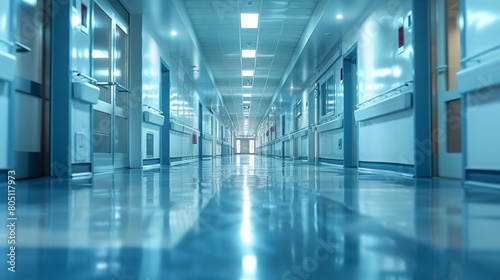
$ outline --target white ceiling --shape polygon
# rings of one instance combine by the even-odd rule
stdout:
[[[226,107],[222,112],[227,123],[232,121],[239,135],[254,134],[257,127],[275,99],[279,96],[286,97],[285,93],[290,94],[290,84],[294,83],[294,91],[298,91],[315,75],[318,66],[348,27],[364,12],[371,1],[367,0],[245,0],[168,0],[122,0],[132,13],[143,13],[145,19],[155,27],[161,44],[168,47],[171,54],[188,74],[192,71],[192,65],[197,66],[199,71],[190,77],[197,83],[202,99],[214,106]],[[240,13],[260,13],[259,29],[240,29]],[[255,70],[255,77],[248,82],[253,84],[252,89],[244,89],[242,84],[248,81],[242,77],[241,70]],[[250,116],[245,122],[243,105],[244,93],[251,94],[250,103]],[[241,59],[241,49],[257,49],[256,59]],[[173,39],[168,33],[175,28],[180,35]],[[343,13],[345,18],[341,21],[335,19],[337,13]]]
[[[237,129],[240,134],[253,134],[258,124],[264,115],[291,59],[299,40],[318,1],[290,0],[291,1],[268,0],[226,1],[184,0],[184,4],[188,13],[206,60],[214,74],[216,84],[221,92],[226,106]],[[255,29],[240,29],[240,13],[259,13],[259,27]],[[254,86],[250,89],[242,88],[248,78],[243,78],[241,70],[255,70],[254,78],[249,81]],[[256,58],[241,58],[241,49],[257,49]],[[243,99],[250,101],[250,116],[245,124],[243,105]],[[252,94],[251,98],[243,98],[244,93]]]

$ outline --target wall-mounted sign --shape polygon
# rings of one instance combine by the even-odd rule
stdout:
[[[400,54],[404,52],[405,50],[405,40],[404,27],[402,24],[398,29],[398,53]]]

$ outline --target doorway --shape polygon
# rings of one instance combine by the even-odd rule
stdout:
[[[433,140],[437,145],[437,175],[438,177],[442,177],[460,179],[462,175],[461,110],[461,96],[457,89],[456,73],[460,70],[461,44],[459,21],[460,15],[460,0],[434,0],[433,5],[434,9],[433,32],[434,64],[436,71],[434,71],[434,97],[433,101],[434,115],[433,128],[435,132],[433,137],[437,137]]]
[[[345,110],[344,115],[344,166],[354,168],[358,167],[358,125],[354,116],[354,112],[358,103],[358,89],[357,66],[357,45],[355,45],[344,55],[343,67],[340,74],[341,86],[343,86],[344,96],[344,106]]]
[[[95,1],[94,12],[92,57],[92,69],[93,75],[101,89],[98,103],[94,106],[93,115],[93,143],[95,172],[129,167],[129,100],[130,96],[129,83],[129,61],[128,16],[124,19],[114,8],[104,1]]]
[[[165,61],[161,60],[161,86],[160,103],[160,107],[164,117],[164,124],[161,129],[160,145],[161,157],[161,165],[170,165],[170,72],[168,67]]]
[[[200,163],[203,159],[203,132],[204,134],[203,127],[203,107],[202,103],[199,103],[198,112],[198,126],[199,134],[197,143],[198,143],[198,156]]]
[[[50,175],[50,108],[50,83],[51,77],[50,64],[50,27],[44,23],[48,16],[44,11],[48,8],[45,1],[17,1],[17,13],[16,52],[15,87],[15,96],[13,120],[15,129],[14,168],[17,179],[40,177]]]

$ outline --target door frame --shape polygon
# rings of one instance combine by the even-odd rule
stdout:
[[[131,153],[130,136],[131,127],[130,122],[130,95],[128,96],[127,109],[120,108],[117,113],[116,97],[118,93],[117,85],[111,84],[106,86],[111,93],[111,104],[105,104],[99,103],[93,106],[92,113],[92,122],[94,119],[94,111],[96,110],[105,113],[111,112],[110,129],[110,142],[111,151],[109,157],[96,155],[92,146],[92,158],[93,166],[95,171],[109,171],[111,170],[130,167],[130,155]],[[130,26],[117,15],[118,13],[108,2],[101,0],[93,0],[91,33],[92,43],[96,39],[93,31],[95,23],[95,10],[97,5],[111,20],[110,41],[111,46],[109,68],[110,73],[108,77],[108,81],[98,81],[112,83],[116,82],[112,74],[116,67],[114,50],[116,46],[115,38],[118,27],[127,35],[127,52],[129,80],[128,82],[130,87]],[[127,153],[116,153],[115,141],[116,121],[116,116],[124,118],[126,115],[127,125]],[[111,165],[98,165],[96,161],[100,158],[111,162]],[[123,164],[117,165],[117,155],[121,158]],[[94,72],[94,66],[93,59],[91,59],[92,72]],[[93,43],[91,47],[91,52],[93,52],[94,48]],[[103,153],[105,156],[109,153]]]
[[[447,118],[447,103],[456,100],[461,100],[461,95],[457,88],[450,90],[448,85],[449,81],[449,76],[448,45],[448,0],[436,0],[432,2],[435,6],[435,25],[431,28],[435,28],[436,44],[436,52],[435,56],[436,62],[436,97],[433,101],[435,102],[435,116],[437,124],[437,134],[433,135],[435,144],[437,142],[437,157],[435,157],[436,171],[436,176],[441,177],[457,179],[462,179],[463,175],[462,160],[463,150],[459,153],[449,153],[447,150],[448,139]],[[463,50],[462,45],[459,45],[460,49]],[[457,3],[461,5],[461,0]],[[462,109],[464,105],[462,102]]]
[[[346,53],[343,57],[343,68],[344,104],[344,167],[353,168],[357,168],[359,163],[358,152],[359,148],[358,133],[359,128],[356,122],[354,114],[357,103],[357,86],[358,82],[357,77],[357,62],[353,63],[353,61],[357,61],[358,55],[358,45],[356,42]]]
[[[160,145],[160,158],[161,165],[170,165],[170,101],[170,85],[171,73],[170,69],[165,61],[161,58],[160,65],[160,71],[161,75],[160,84],[160,102],[161,106],[160,110],[162,110],[164,118],[164,124],[161,128]]]
[[[198,137],[198,143],[199,161],[202,161],[203,159],[203,105],[200,101],[199,103],[198,110],[198,129],[200,134]]]

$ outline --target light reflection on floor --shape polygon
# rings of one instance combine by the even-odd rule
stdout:
[[[494,279],[500,274],[500,193],[478,189],[464,190],[459,181],[441,180],[421,180],[325,165],[317,165],[246,155],[149,170],[126,170],[96,175],[92,180],[76,180],[42,179],[19,181],[17,187],[18,222],[17,273],[8,273],[6,263],[0,273],[0,279],[249,279]],[[7,230],[3,227],[0,240],[7,240]],[[7,242],[1,242],[1,252],[7,252]],[[1,209],[7,209],[7,201],[3,198],[0,204]]]

